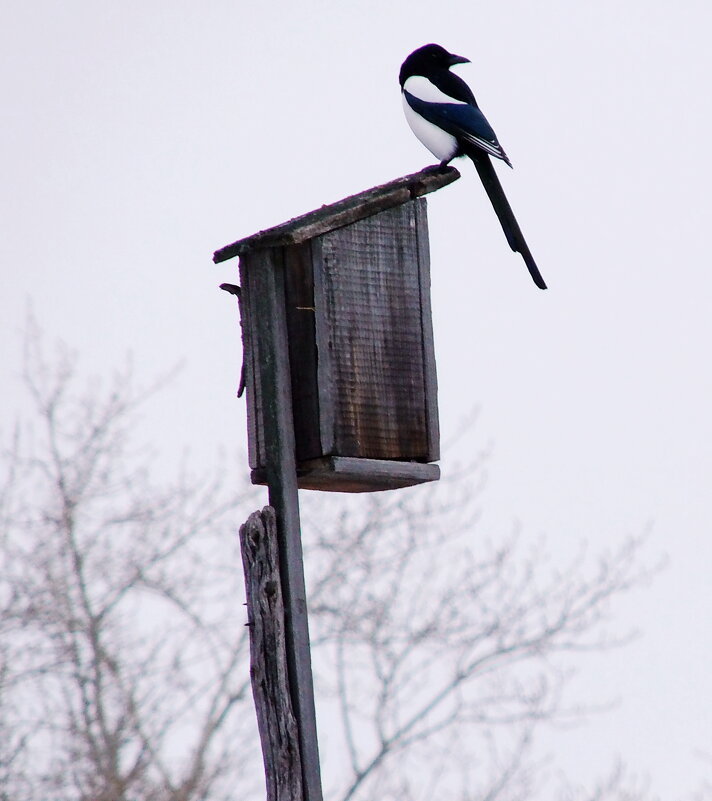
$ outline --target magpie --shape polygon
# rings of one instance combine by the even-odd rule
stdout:
[[[477,104],[474,94],[464,80],[449,69],[456,64],[470,63],[470,59],[452,54],[438,44],[428,44],[417,49],[408,56],[401,66],[399,80],[406,119],[416,136],[440,161],[442,168],[454,158],[466,155],[473,161],[512,250],[521,254],[536,285],[541,289],[547,288],[528,247],[500,183],[490,157],[501,159],[511,168],[511,163],[490,125]]]

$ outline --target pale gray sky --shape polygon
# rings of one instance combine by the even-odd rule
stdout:
[[[584,700],[621,698],[619,707],[576,730],[551,735],[559,765],[583,779],[598,775],[618,753],[666,799],[680,796],[711,770],[695,751],[712,748],[712,620],[710,502],[712,408],[712,269],[709,252],[711,8],[706,0],[619,0],[474,3],[470,0],[337,3],[173,2],[5,2],[0,37],[0,168],[2,176],[0,421],[10,421],[19,404],[20,335],[29,303],[44,330],[78,349],[89,372],[110,369],[132,351],[138,375],[147,379],[186,359],[169,407],[147,421],[172,456],[190,449],[199,465],[220,441],[231,447],[244,443],[244,407],[233,399],[238,374],[234,302],[216,289],[220,281],[235,280],[236,263],[212,266],[211,251],[230,241],[432,162],[403,120],[396,73],[407,52],[432,40],[473,60],[461,68],[516,168],[499,170],[506,190],[550,290],[535,289],[519,256],[511,253],[471,165],[462,162],[463,179],[429,198],[433,299],[443,438],[448,438],[475,402],[481,406],[480,423],[456,446],[461,456],[491,440],[494,452],[482,526],[493,537],[520,522],[526,537],[546,536],[551,552],[565,554],[584,537],[597,550],[652,525],[650,554],[669,554],[669,570],[620,607],[621,626],[638,626],[644,635],[628,649],[592,660],[573,686]]]

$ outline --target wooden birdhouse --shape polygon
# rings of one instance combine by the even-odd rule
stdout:
[[[253,483],[264,483],[270,437],[264,435],[269,404],[284,404],[292,421],[298,486],[302,488],[355,492],[391,489],[439,479],[439,437],[436,376],[430,298],[429,251],[425,195],[456,180],[460,175],[454,168],[427,169],[351,197],[233,243],[214,253],[216,263],[239,255],[245,372],[247,391],[249,456]],[[279,386],[273,366],[281,360],[290,379]]]

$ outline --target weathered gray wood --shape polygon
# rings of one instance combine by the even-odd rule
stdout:
[[[435,356],[430,289],[430,271],[429,240],[427,218],[427,203],[423,197],[414,201],[418,258],[422,338],[424,366],[426,430],[428,441],[425,461],[436,461],[440,459],[439,422],[437,391],[437,372]]]
[[[241,306],[243,326],[242,332],[243,340],[243,359],[247,388],[246,402],[247,406],[248,448],[248,459],[250,467],[254,469],[264,466],[266,457],[264,444],[263,421],[261,410],[261,389],[260,372],[258,368],[255,327],[252,322],[254,315],[252,308],[252,293],[250,285],[250,272],[247,265],[249,257],[241,257],[239,261],[239,268],[241,288]]]
[[[287,654],[292,702],[299,729],[299,741],[302,760],[304,794],[306,801],[321,801],[322,797],[305,590],[299,512],[288,344],[286,323],[284,262],[282,250],[266,249],[247,256],[243,272],[249,298],[249,326],[254,337],[252,347],[261,389],[266,478],[269,489],[269,503],[275,508],[278,528],[279,558],[285,609]]]
[[[299,463],[328,455],[359,458],[433,461],[439,458],[437,386],[430,304],[426,201],[420,198],[299,245],[248,253],[240,261],[244,315],[254,321],[246,327],[250,460],[254,481],[263,483],[266,458],[263,385],[253,308],[261,291],[251,273],[260,270],[267,253],[282,263],[296,456]],[[355,482],[344,482],[334,473],[335,491],[356,491]],[[379,489],[363,475],[363,490]],[[328,472],[319,476],[320,488],[327,489]],[[429,475],[400,485],[433,479]],[[384,490],[397,486],[385,480]],[[299,482],[301,488],[312,488],[313,484]]]
[[[317,347],[319,354],[320,410],[329,402],[334,404],[333,450],[325,450],[322,454],[379,459],[426,459],[429,451],[425,415],[426,394],[423,356],[421,291],[419,286],[418,245],[414,232],[416,226],[415,202],[409,202],[321,236],[321,260],[314,260],[316,286],[323,285],[323,296],[316,299],[324,316],[323,334],[319,330],[319,312],[317,318]]]
[[[372,215],[438,189],[458,179],[461,174],[453,167],[429,167],[419,172],[405,176],[300,216],[282,224],[237,241],[216,251],[213,256],[213,262],[218,263],[239,255],[267,247],[275,247],[304,242],[314,237]]]
[[[439,465],[414,462],[404,462],[330,456],[301,462],[298,466],[298,485],[300,489],[355,493],[397,489],[437,480],[441,477]],[[266,484],[266,477],[264,469],[256,469],[251,472],[251,482],[258,484]]]
[[[315,317],[316,313],[314,295],[311,242],[284,248],[286,309],[290,359],[292,398],[297,460],[301,461],[321,455],[322,449],[317,422],[320,415],[317,376],[318,358],[315,335]]]
[[[285,641],[285,626],[278,553],[276,516],[273,507],[266,507],[260,512],[253,512],[239,531],[246,591],[248,622],[250,629],[251,679],[266,776],[267,801],[303,801],[302,774],[298,730],[291,703]]]
[[[251,274],[267,261],[278,263],[284,286],[283,308],[286,319],[291,406],[297,464],[329,455],[367,459],[430,462],[439,458],[437,383],[431,315],[426,199],[419,198],[360,219],[346,227],[333,229],[302,243],[254,250],[249,247],[240,259],[245,335],[250,468],[255,482],[264,483],[267,457],[262,356],[256,344],[262,337],[256,320],[266,312],[259,298],[263,291]],[[356,491],[355,482],[347,482],[332,471],[335,491]],[[328,489],[329,471],[318,473],[320,489]],[[380,489],[363,475],[363,490]],[[399,187],[415,177],[408,176],[385,187]],[[354,198],[370,197],[385,188],[378,187]],[[425,181],[442,179],[427,170]],[[314,486],[300,480],[299,487]],[[394,486],[386,479],[383,488]]]
[[[317,383],[319,418],[315,421],[320,444],[320,452],[318,456],[335,453],[335,431],[337,414],[335,372],[333,358],[334,343],[331,331],[331,316],[327,310],[325,300],[328,290],[323,254],[323,237],[317,237],[311,241],[313,280],[315,304],[315,345],[318,358],[317,371]]]

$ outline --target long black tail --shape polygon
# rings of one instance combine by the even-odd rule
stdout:
[[[530,251],[510,206],[489,156],[485,153],[474,149],[466,154],[472,159],[500,222],[508,242],[512,250],[521,254],[530,273],[536,285],[541,289],[546,289],[547,287]]]

